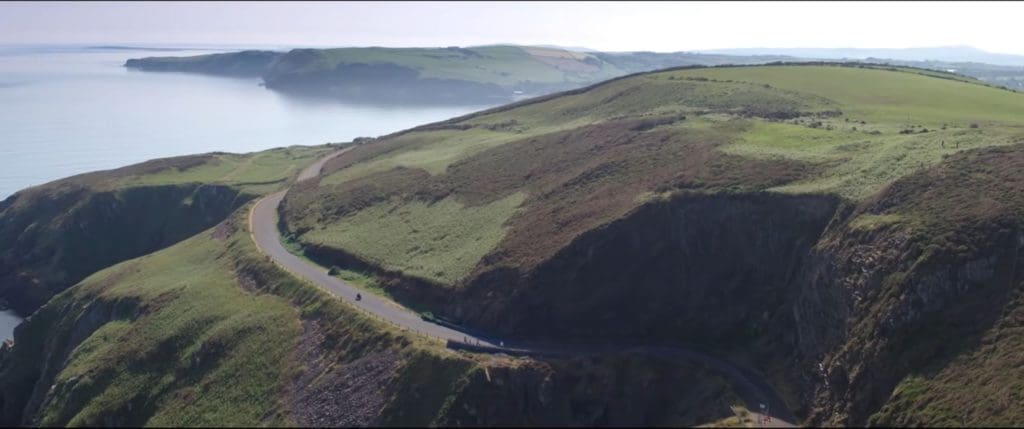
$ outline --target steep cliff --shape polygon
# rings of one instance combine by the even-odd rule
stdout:
[[[1020,324],[1021,262],[1024,177],[1019,175],[1024,149],[1020,145],[961,153],[934,167],[903,178],[858,207],[848,221],[834,228],[820,244],[798,280],[801,291],[793,307],[806,374],[814,374],[813,389],[808,389],[812,423],[834,424],[1006,425],[1020,419],[1010,381],[1020,377],[1013,355],[1024,345],[1014,331]]]
[[[331,148],[326,146],[282,148],[242,155],[220,153],[158,159],[117,169],[78,175],[20,191],[0,203],[0,298],[21,314],[28,315],[56,294],[97,271],[119,262],[156,251],[189,237],[220,222],[241,205],[261,194],[284,186],[300,169]]]
[[[127,259],[153,252],[190,236],[217,223],[238,207],[253,197],[228,186],[192,184],[144,187],[105,192],[95,192],[84,188],[60,190],[55,194],[15,195],[0,212],[0,242],[5,243],[0,251],[0,293],[15,310],[22,314],[29,314],[53,296],[97,270]]]
[[[240,77],[261,77],[284,54],[279,52],[250,50],[230,53],[201,55],[190,57],[150,57],[135,59],[130,59],[125,62],[125,67],[145,71],[183,72]]]

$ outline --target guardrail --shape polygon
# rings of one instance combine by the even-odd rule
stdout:
[[[486,345],[480,345],[454,340],[447,340],[446,347],[450,349],[467,351],[480,353],[497,354],[504,354],[514,356],[529,356],[538,355],[542,353],[532,351],[516,349],[511,349]]]
[[[425,338],[429,340],[437,341],[443,345],[449,340],[406,326],[401,325],[390,320],[384,318],[374,313],[369,311],[354,303],[339,297],[341,301],[370,318],[392,326],[404,332],[414,334]],[[314,284],[316,286],[322,290],[319,286]],[[305,281],[312,283],[307,280]]]

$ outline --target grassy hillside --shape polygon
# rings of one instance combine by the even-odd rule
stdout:
[[[938,163],[943,156],[973,148],[1012,144],[1024,139],[1024,96],[971,83],[931,77],[919,73],[830,66],[775,66],[684,70],[647,74],[599,85],[587,91],[398,135],[360,148],[336,160],[319,186],[289,197],[289,225],[301,240],[360,254],[387,267],[454,286],[466,276],[435,275],[413,267],[429,267],[453,247],[471,247],[470,243],[496,243],[476,251],[478,258],[462,258],[448,271],[468,274],[486,252],[494,262],[516,265],[543,260],[579,233],[619,217],[652,196],[682,189],[712,192],[725,189],[770,190],[797,193],[834,194],[854,202],[872,194],[902,175]],[[505,225],[509,232],[499,244],[491,233],[471,233],[455,222],[449,226],[423,224],[421,229],[446,238],[440,242],[400,233],[415,250],[387,255],[344,240],[363,234],[385,237],[408,211],[418,213],[437,203],[448,218],[479,219],[478,210],[490,212],[488,232]],[[487,208],[518,192],[524,195],[522,204]]]
[[[637,75],[395,133],[356,147],[325,165],[326,178],[294,185],[284,201],[283,224],[296,250],[381,288],[401,301],[486,332],[534,340],[697,344],[724,354],[763,373],[798,417],[813,425],[914,424],[928,425],[1013,424],[1024,406],[1015,381],[1024,344],[1019,337],[1024,250],[1024,96],[963,77],[915,69],[818,64],[673,69]],[[0,357],[0,423],[109,425],[162,424],[426,425],[539,424],[593,425],[722,423],[732,414],[730,390],[703,369],[632,356],[558,361],[472,357],[450,353],[362,318],[316,289],[283,274],[259,255],[246,237],[244,207],[219,226],[159,252],[96,273],[49,301],[18,331],[15,349]],[[235,210],[253,195],[278,189],[324,148],[234,156],[209,155],[143,164],[133,169],[83,176],[18,194],[0,206],[30,238],[40,213],[59,219],[94,189],[115,193],[168,188],[180,206]],[[106,217],[118,204],[105,204],[66,224],[77,227],[97,219],[151,219],[154,212],[189,218],[163,206]],[[321,69],[323,58],[308,52],[289,67]],[[211,186],[219,192],[201,199],[190,195]],[[37,255],[87,254],[42,249]]]
[[[269,77],[282,73],[308,73],[323,70],[337,69],[339,65],[387,63],[419,71],[419,78],[456,79],[484,83],[491,83],[510,87],[524,81],[540,83],[557,83],[600,80],[619,74],[617,69],[599,60],[592,55],[556,49],[497,45],[466,48],[342,48],[298,51],[311,57],[298,63],[290,63],[299,59],[298,53],[290,53],[270,70]]]
[[[527,95],[543,94],[621,75],[628,72],[597,56],[554,48],[496,45],[465,48],[387,48],[377,47],[322,49],[294,49],[287,52],[253,51],[185,57],[152,57],[128,60],[124,66],[147,71],[178,71],[240,76],[261,76],[267,88],[289,93],[311,96],[341,98],[349,101],[381,104],[400,103],[451,103],[492,104]]]
[[[298,171],[332,148],[322,146],[284,148],[242,155],[218,153],[155,160],[123,168],[80,175],[23,190],[0,203],[0,296],[23,314],[29,314],[53,295],[98,270],[118,262],[160,249],[192,235],[217,223],[238,207],[256,196],[282,188]]]
[[[811,62],[816,60],[780,55],[723,55],[719,54],[634,52],[577,52],[559,48],[503,45],[460,48],[394,48],[372,47],[321,49],[295,49],[287,52],[251,51],[183,57],[152,57],[128,60],[125,66],[148,71],[176,71],[239,76],[261,76],[268,88],[290,93],[341,98],[351,102],[388,103],[494,103],[570,89],[627,74],[674,67],[766,64],[776,62]],[[998,85],[1019,89],[1024,72],[1021,68],[975,63],[959,63],[874,59],[865,62],[915,67],[921,72],[956,79],[978,79]],[[851,60],[850,65],[865,61]]]
[[[526,94],[546,93],[577,86],[583,82],[591,82],[622,74],[616,67],[593,56],[561,50],[512,46],[487,46],[468,48],[376,48],[296,49],[284,54],[268,68],[263,77],[268,88],[290,93],[341,98],[352,101],[380,103],[495,103]]]
[[[385,289],[397,298],[476,327],[512,336],[608,340],[617,337],[700,343],[730,353],[769,374],[795,411],[818,424],[911,423],[937,424],[954,422],[945,410],[919,411],[928,398],[975,411],[959,417],[975,423],[1012,421],[1020,399],[1003,395],[1004,408],[977,408],[988,396],[1009,390],[1009,383],[995,383],[988,394],[952,387],[950,380],[986,379],[1016,365],[1006,357],[1021,347],[1005,330],[1016,323],[1014,297],[1022,284],[1017,269],[1024,215],[1017,198],[1020,169],[1014,166],[1024,144],[1024,95],[954,75],[904,68],[818,64],[675,69],[631,76],[558,95],[491,110],[386,136],[329,162],[325,179],[294,188],[285,201],[285,225],[307,252],[328,263],[363,262],[352,268],[375,267]],[[990,351],[987,341],[1005,349]]]
[[[638,356],[591,359],[538,361],[457,354],[427,340],[406,335],[349,308],[334,297],[281,271],[257,251],[245,226],[248,207],[243,207],[222,223],[170,248],[105,269],[57,296],[29,318],[16,334],[16,346],[9,356],[0,356],[0,423],[57,426],[342,426],[511,425],[534,424],[581,425],[636,421],[690,425],[722,419],[739,400],[726,384],[707,370],[685,362],[664,362]],[[625,402],[632,405],[606,413],[592,412]],[[659,400],[641,400],[637,395],[642,389]],[[657,368],[658,381],[650,368]]]
[[[437,372],[452,367],[445,376],[456,378],[473,365],[470,361],[454,362],[450,356],[423,355],[424,345],[403,337],[345,307],[336,300],[278,270],[259,254],[244,227],[247,211],[243,208],[222,224],[167,249],[105,269],[58,296],[32,316],[19,331],[12,359],[4,363],[4,420],[12,424],[28,402],[23,421],[43,425],[131,425],[194,426],[310,424],[295,421],[299,412],[315,414],[325,410],[304,410],[312,404],[294,404],[295,397],[318,383],[293,380],[298,372],[320,370],[327,376],[336,369],[323,367],[318,359],[335,359],[338,367],[374,354],[389,355],[396,365],[414,365],[424,358]],[[417,390],[411,384],[408,391],[395,393],[395,401]],[[455,379],[440,378],[435,382],[451,384]],[[401,366],[390,369],[402,373]]]
[[[230,53],[201,55],[186,57],[153,57],[127,60],[124,66],[148,71],[170,71],[200,73],[244,77],[260,77],[270,65],[280,57],[279,53],[267,51],[243,51]]]

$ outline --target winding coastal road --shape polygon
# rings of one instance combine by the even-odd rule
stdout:
[[[441,340],[450,348],[492,353],[503,353],[511,355],[556,356],[565,357],[619,353],[637,353],[665,359],[698,362],[728,378],[734,389],[745,403],[754,421],[760,422],[763,417],[758,411],[765,405],[772,411],[773,418],[770,423],[756,426],[793,427],[794,417],[790,414],[780,396],[757,374],[700,350],[675,346],[627,345],[583,345],[510,343],[465,332],[425,320],[410,310],[384,297],[368,292],[327,274],[327,270],[287,251],[281,242],[278,227],[278,208],[287,190],[264,196],[250,209],[249,224],[252,238],[259,249],[283,269],[322,288],[354,307],[373,317],[411,331]],[[297,182],[317,178],[326,162],[350,149],[346,148],[320,158],[297,175]],[[356,294],[361,294],[363,299],[356,301]]]

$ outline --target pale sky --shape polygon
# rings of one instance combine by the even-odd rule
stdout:
[[[453,2],[316,2],[305,3],[241,2],[211,3],[171,2],[136,3],[106,2],[84,3],[0,2],[0,43],[151,44],[243,44],[273,46],[467,46],[498,43],[549,44],[612,51],[646,50],[663,52],[752,47],[896,48],[967,45],[993,52],[1024,54],[1024,3],[1008,2],[659,2],[522,2],[471,3]]]

